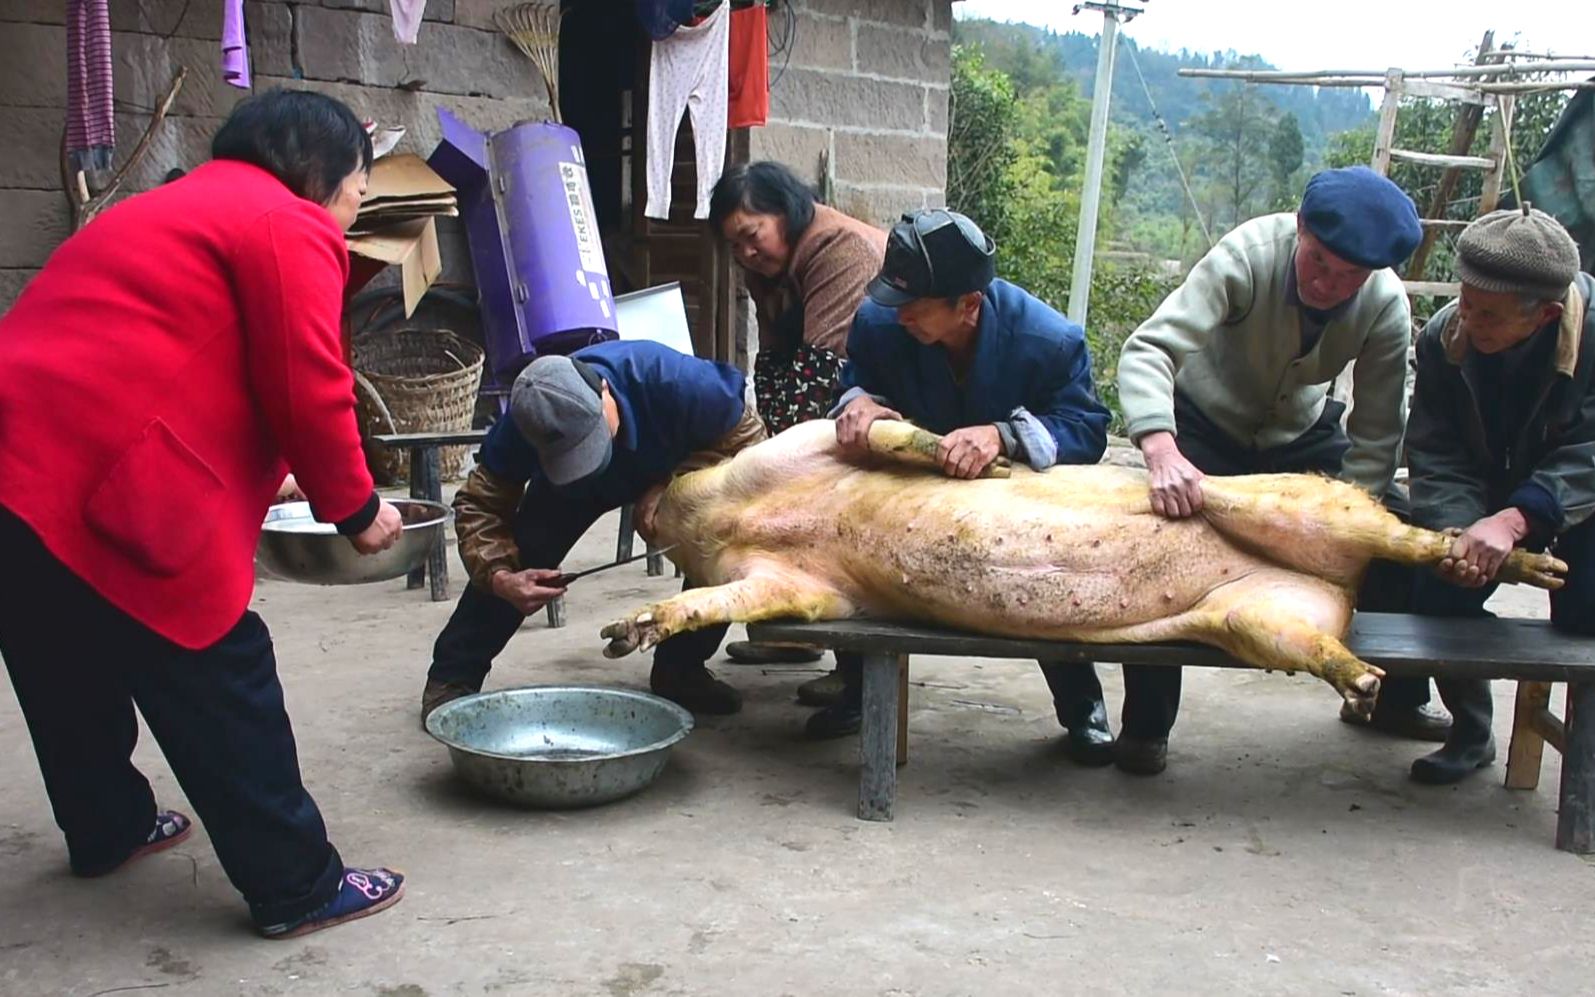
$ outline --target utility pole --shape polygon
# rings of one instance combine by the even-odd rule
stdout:
[[[1087,157],[1068,310],[1069,320],[1084,328],[1087,318],[1105,153],[1105,147],[1118,27],[1144,12],[1145,7],[1134,7],[1112,0],[1078,3],[1072,11],[1076,14],[1088,9],[1101,12],[1103,16],[1089,133]]]

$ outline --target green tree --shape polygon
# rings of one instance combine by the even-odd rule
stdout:
[[[1229,87],[1210,98],[1209,109],[1193,121],[1194,128],[1203,141],[1208,154],[1207,180],[1220,212],[1229,217],[1231,228],[1253,216],[1259,190],[1263,190],[1269,178],[1270,161],[1269,153],[1277,111],[1270,101],[1249,84]]]
[[[1403,100],[1398,110],[1393,144],[1396,148],[1427,152],[1449,152],[1453,130],[1462,105],[1452,101],[1413,98]],[[1510,140],[1516,168],[1521,174],[1536,157],[1570,97],[1566,90],[1521,95],[1516,99],[1511,117]],[[1390,169],[1390,179],[1411,196],[1422,214],[1430,211],[1444,169],[1393,160]],[[1370,125],[1331,136],[1325,162],[1333,167],[1370,163],[1376,139],[1376,126]],[[1485,172],[1464,168],[1447,203],[1440,208],[1439,217],[1469,221],[1478,214]],[[1454,248],[1457,232],[1442,232],[1438,237],[1422,278],[1426,280],[1452,281],[1457,279]],[[1497,112],[1490,108],[1479,125],[1467,154],[1488,156]],[[1430,299],[1427,308],[1419,308],[1420,316],[1444,303],[1444,299]],[[1503,198],[1511,193],[1510,175],[1502,183]]]
[[[1067,310],[1079,211],[1080,173],[1089,121],[1089,103],[1070,82],[1022,90],[1005,74],[990,67],[979,50],[956,45],[953,60],[949,138],[948,205],[974,219],[997,243],[997,273],[1061,311]],[[1114,265],[1101,260],[1093,272],[1091,322],[1087,335],[1097,390],[1117,419],[1116,363],[1124,337],[1151,312],[1172,287],[1174,281],[1146,267]],[[1137,135],[1118,129],[1110,134],[1113,168],[1108,199],[1110,203],[1124,191],[1145,154]],[[1103,213],[1101,231],[1112,229],[1112,210]]]
[[[1294,179],[1303,164],[1304,150],[1302,135],[1294,113],[1284,113],[1276,124],[1269,148],[1269,162],[1272,182],[1271,199],[1274,210],[1290,210],[1296,199]]]
[[[981,51],[957,45],[953,53],[948,147],[947,204],[967,215],[994,237],[1004,228],[1013,197],[1013,180],[1009,172],[1019,153],[1014,144],[1018,117],[1018,99],[1012,82],[1004,73],[987,68]]]
[[[1118,206],[1136,174],[1145,164],[1148,156],[1147,141],[1139,134],[1131,132],[1126,134],[1115,151],[1112,162],[1111,187],[1110,203],[1114,208]]]

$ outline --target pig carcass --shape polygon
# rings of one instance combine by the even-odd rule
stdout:
[[[829,420],[801,424],[717,466],[680,477],[665,492],[657,511],[657,543],[676,545],[670,555],[699,586],[654,604],[602,629],[610,658],[647,648],[676,633],[720,623],[786,618],[830,620],[859,616],[930,624],[996,636],[1105,643],[1189,640],[1217,646],[1248,665],[1320,676],[1361,712],[1370,713],[1382,674],[1344,646],[1356,589],[1369,562],[1376,557],[1414,565],[1438,565],[1451,547],[1450,537],[1405,525],[1357,487],[1315,475],[1279,474],[1204,479],[1204,510],[1188,520],[1167,520],[1151,510],[1144,472],[1112,466],[1057,466],[1039,474],[1017,466],[1008,477],[950,480],[931,466],[937,437],[903,422],[876,422],[870,431],[867,467],[843,458]],[[1501,570],[1501,580],[1558,588],[1567,566],[1548,555],[1515,551]]]

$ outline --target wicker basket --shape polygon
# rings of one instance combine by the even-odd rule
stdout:
[[[374,434],[457,432],[470,430],[483,367],[483,349],[446,330],[404,329],[367,333],[353,341],[359,418],[368,464],[375,479],[382,484],[397,484],[408,479],[408,451],[385,447],[369,440]],[[440,448],[441,477],[444,481],[459,478],[469,446]]]

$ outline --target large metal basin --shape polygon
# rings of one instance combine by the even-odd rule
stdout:
[[[670,748],[692,730],[693,717],[685,708],[653,695],[625,689],[569,686],[535,686],[477,694],[454,700],[434,710],[426,720],[426,731],[447,746],[457,774],[478,790],[521,806],[554,809],[585,807],[613,801],[641,790],[656,778],[666,765]]]
[[[404,520],[402,534],[392,548],[369,556],[358,554],[348,539],[336,533],[334,525],[315,521],[308,502],[291,502],[272,506],[267,513],[257,549],[256,563],[270,574],[294,582],[327,585],[362,584],[400,578],[424,563],[434,544],[440,540],[451,513],[445,505],[418,499],[390,499]]]

